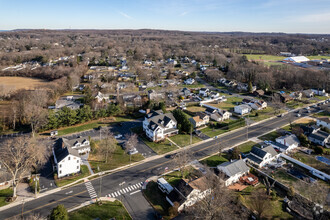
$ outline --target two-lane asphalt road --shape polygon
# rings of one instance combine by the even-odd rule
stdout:
[[[174,165],[170,158],[164,157],[149,161],[133,167],[107,175],[102,177],[102,182],[98,179],[91,180],[91,184],[98,195],[101,191],[101,196],[111,195],[121,189],[120,183],[125,182],[124,188],[144,181],[152,176],[159,175],[165,172],[165,168],[172,169]],[[69,209],[78,205],[91,199],[90,194],[87,189],[86,184],[82,183],[49,195],[25,203],[23,213],[25,216],[31,213],[38,213],[45,216],[49,214],[52,208],[56,207],[58,204],[62,204]],[[221,143],[221,147],[224,148],[231,147],[239,143],[247,140],[247,129],[244,128],[224,135],[220,138],[191,147],[189,150],[194,153],[195,158],[198,159],[202,158],[218,151],[219,143]],[[279,117],[257,124],[253,125],[248,128],[248,138],[257,137],[266,133],[274,129],[279,128],[287,124],[292,120],[297,120],[296,113],[289,113],[289,114]],[[1,212],[1,218],[7,218],[15,216],[20,216],[22,211],[22,206],[20,205],[8,209]],[[131,199],[129,205],[130,207],[139,206],[139,199]],[[133,191],[122,193],[125,198],[130,196],[133,198],[134,194],[130,195]],[[318,110],[314,108],[311,108],[311,114]],[[302,116],[306,116],[307,114],[304,110]],[[139,216],[137,219],[141,219]],[[153,219],[151,217],[147,219]],[[100,191],[100,186],[102,187]]]

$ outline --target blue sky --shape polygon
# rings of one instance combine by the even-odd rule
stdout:
[[[330,0],[116,0],[51,0],[0,0],[0,30],[5,30],[29,28],[66,29],[143,29],[141,28],[196,31],[218,31],[222,32],[233,31],[264,32],[309,33],[330,33]]]

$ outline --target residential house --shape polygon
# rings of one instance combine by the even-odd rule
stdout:
[[[293,100],[293,98],[289,95],[285,93],[280,93],[280,97],[283,103],[284,102],[285,103],[291,100]]]
[[[89,153],[91,149],[89,140],[85,138],[81,138],[71,139],[70,140],[65,138],[60,138],[58,141],[59,144],[67,147],[72,148],[77,150],[79,154],[82,154]]]
[[[65,107],[72,109],[70,110],[75,110],[80,108],[80,104],[75,102],[76,101],[69,100],[59,99],[61,100],[57,100],[55,104],[55,109],[61,109]]]
[[[104,102],[102,101],[107,102],[109,101],[110,95],[106,94],[104,94],[99,91],[95,97],[94,97],[97,101],[99,103]]]
[[[253,92],[254,95],[259,97],[264,95],[264,91],[262,90],[257,90]]]
[[[176,119],[174,117],[171,113],[167,113],[165,114],[160,110],[158,111],[153,111],[147,114],[143,122],[143,129],[145,132],[147,137],[152,140],[152,141],[157,142],[164,139],[168,136],[178,134],[177,123]]]
[[[187,97],[191,96],[192,93],[191,92],[188,88],[184,88],[181,90],[181,94],[185,97]]]
[[[276,138],[275,142],[271,142],[271,145],[276,149],[282,152],[286,153],[291,151],[296,148],[300,145],[300,142],[296,135],[292,134],[291,135],[287,135]]]
[[[249,105],[243,104],[239,105],[234,107],[234,112],[240,115],[248,114],[252,109]]]
[[[228,186],[234,183],[239,181],[239,178],[246,174],[248,174],[250,169],[241,158],[240,160],[236,160],[232,162],[225,162],[217,166],[217,169],[222,173],[225,175],[225,186]]]
[[[211,92],[209,96],[213,99],[216,99],[220,97],[220,94],[216,92]]]
[[[186,208],[191,206],[195,204],[205,198],[206,196],[211,194],[211,190],[208,186],[208,184],[205,176],[199,178],[192,181],[185,180],[181,179],[175,186],[173,191],[166,196],[166,199],[173,207],[175,202],[179,203],[179,206],[178,211],[181,212]]]
[[[257,110],[261,110],[265,108],[267,108],[267,103],[265,101],[259,100],[255,100],[257,101],[251,102],[250,101],[249,105],[252,109]]]
[[[306,90],[303,90],[303,95],[304,93],[305,97],[309,98],[314,97],[314,92],[310,89]]]
[[[158,100],[164,100],[164,98],[165,98],[163,93],[157,92],[154,90],[152,89],[148,91],[148,96],[149,100],[153,101],[153,100],[157,101]]]
[[[253,146],[251,151],[247,157],[247,161],[252,164],[255,165],[260,168],[264,166],[278,157],[278,155],[277,153],[272,146],[268,146],[263,148],[260,148]]]
[[[317,129],[313,131],[308,135],[308,139],[313,143],[329,148],[330,146],[330,134],[326,132],[319,129]]]
[[[210,92],[208,88],[201,88],[199,91],[199,95],[205,97],[207,97],[209,93]]]
[[[189,78],[183,82],[185,83],[183,84],[191,85],[195,83],[195,80],[191,78]]]
[[[151,66],[152,65],[152,61],[148,60],[146,60],[142,63],[147,66]]]
[[[230,117],[231,115],[232,117],[232,113],[229,112],[225,110],[218,109],[215,113],[210,114],[211,119],[218,122],[224,121],[229,119]]]
[[[189,120],[192,124],[194,129],[195,128],[200,127],[209,123],[209,119],[210,119],[209,115],[206,114],[201,112],[197,112],[195,117],[189,118]]]
[[[302,96],[302,93],[300,92],[293,92],[290,94],[290,98],[291,97],[295,100],[301,100]]]
[[[57,177],[59,178],[80,172],[80,169],[81,159],[79,155],[78,150],[70,147],[66,146],[62,143],[63,144],[54,144],[53,150],[54,162],[54,167],[53,167],[57,172]]]
[[[323,127],[330,129],[330,121],[329,117],[319,117],[321,118],[317,118],[316,124],[318,125],[316,126]]]
[[[135,108],[138,107],[142,107],[142,99],[140,95],[132,94],[128,95],[124,95],[122,96],[123,102],[125,107],[131,107]]]

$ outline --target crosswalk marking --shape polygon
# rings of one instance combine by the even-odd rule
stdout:
[[[111,197],[114,197],[114,195],[115,194],[111,193]]]
[[[127,190],[123,189],[124,193],[126,193],[126,191]]]
[[[115,196],[113,197],[117,197],[117,193],[115,191],[114,194]]]
[[[128,193],[134,190],[138,190],[131,193],[129,194],[132,195],[136,193],[141,191],[140,189],[143,184],[143,182],[141,182],[133,185],[133,184],[128,186],[125,188],[118,190],[115,192],[110,193],[105,197],[110,197],[114,198],[120,196],[122,194]],[[89,192],[91,196],[91,199],[94,195],[95,196],[94,198],[98,197],[91,183],[90,182],[86,182],[86,185],[87,189],[91,188],[91,192]]]
[[[133,187],[131,188],[136,189],[136,186],[134,185],[131,186]]]
[[[92,182],[87,181],[89,182],[85,182],[85,185],[89,194],[90,198],[93,199],[97,197],[97,195],[94,188],[91,183]]]

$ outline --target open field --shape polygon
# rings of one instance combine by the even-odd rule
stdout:
[[[13,189],[12,188],[8,188],[6,189],[0,190],[0,207],[5,205],[10,204],[6,202],[6,198],[10,197],[10,195],[11,197],[13,193]]]
[[[23,89],[32,90],[38,87],[44,86],[48,84],[49,82],[45,80],[35,78],[21,77],[0,77],[0,87],[4,86],[6,92],[13,92],[17,90]]]
[[[191,107],[187,107],[187,110],[191,112],[203,112],[207,109],[205,107],[195,106],[189,106]]]
[[[69,219],[71,220],[75,220],[75,219],[79,220],[96,219],[115,219],[128,220],[132,218],[130,216],[124,207],[121,202],[117,201],[114,202],[102,202],[101,206],[96,203],[79,209],[70,213],[69,214]]]
[[[213,103],[207,104],[224,110],[230,111],[234,111],[233,110],[236,105],[241,103],[243,99],[238,97],[231,96],[227,96],[227,101],[222,102],[218,104],[211,104]]]
[[[170,139],[174,142],[181,147],[183,147],[189,145],[190,145],[190,135],[186,134],[180,134],[176,135],[168,138]],[[201,139],[195,136],[192,136],[192,144],[194,144],[200,141],[201,141]]]
[[[269,55],[253,54],[245,54],[245,56],[246,56],[248,60],[263,61],[280,61],[286,58],[287,57],[281,56]]]

